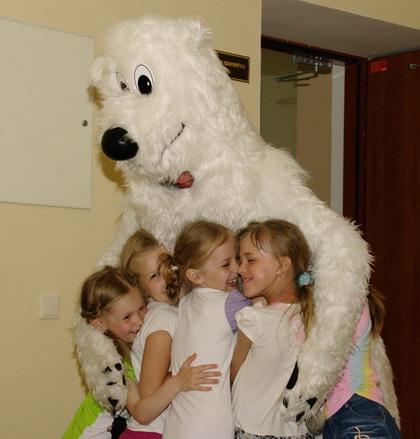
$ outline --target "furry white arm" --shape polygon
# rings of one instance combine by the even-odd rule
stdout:
[[[300,221],[313,250],[314,293],[315,307],[315,322],[298,358],[299,374],[296,385],[291,389],[286,390],[282,396],[281,410],[285,420],[307,419],[317,412],[340,377],[352,346],[353,336],[367,293],[371,259],[366,242],[362,239],[356,228],[343,218],[319,205],[318,218],[314,219],[310,213]]]
[[[95,400],[110,413],[114,415],[118,411],[124,409],[128,390],[125,379],[123,362],[117,352],[113,342],[100,331],[89,324],[81,317],[80,312],[76,314],[74,321],[74,340],[76,347],[77,356],[88,388],[92,393]]]
[[[381,378],[379,386],[384,395],[384,402],[385,406],[395,420],[399,428],[401,427],[396,395],[393,382],[393,374],[390,362],[387,356],[384,343],[382,337],[376,337],[372,342],[371,346],[372,352],[372,358],[374,358],[377,368],[377,372]]]
[[[120,256],[123,246],[130,235],[137,231],[141,227],[137,220],[135,211],[132,207],[127,199],[124,199],[124,211],[121,215],[117,231],[116,236],[111,245],[98,261],[96,265],[96,269],[100,269],[107,265],[116,266],[120,264]]]

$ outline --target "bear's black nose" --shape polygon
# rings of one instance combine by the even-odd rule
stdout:
[[[127,160],[133,158],[137,153],[139,148],[136,142],[134,142],[127,136],[128,132],[124,129],[120,127],[116,127],[107,130],[103,135],[101,145],[102,143],[102,149],[106,156],[113,160],[119,161],[120,160]]]

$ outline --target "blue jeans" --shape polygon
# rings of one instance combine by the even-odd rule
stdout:
[[[385,407],[378,403],[358,395],[354,394],[333,416],[326,420],[323,433],[323,439],[401,439],[400,433],[395,421]]]

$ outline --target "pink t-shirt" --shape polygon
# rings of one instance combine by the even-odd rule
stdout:
[[[370,334],[372,325],[370,317],[368,302],[364,307],[354,335],[354,342],[348,362],[343,370],[342,377],[331,393],[326,404],[326,417],[330,417],[340,409],[351,397],[355,393],[366,398],[377,402],[384,405],[384,401],[383,394],[379,387],[380,378],[375,369],[375,362],[371,355]]]

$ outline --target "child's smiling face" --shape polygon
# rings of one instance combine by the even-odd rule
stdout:
[[[230,237],[227,241],[215,249],[207,261],[203,266],[196,270],[199,276],[198,281],[194,280],[193,283],[200,286],[212,288],[223,291],[230,291],[238,286],[238,276],[237,272],[238,266],[236,259],[236,247],[234,238]]]
[[[134,264],[134,269],[137,274],[139,285],[145,295],[151,298],[155,301],[162,302],[170,302],[170,301],[165,293],[166,284],[164,279],[158,269],[159,257],[163,254],[167,254],[167,251],[162,245],[152,250],[139,254],[135,259]]]
[[[125,342],[131,344],[134,340],[144,321],[144,317],[147,311],[146,303],[143,294],[135,287],[130,287],[129,291],[125,294],[119,297],[113,301],[108,309],[102,313],[100,317],[91,322],[94,326],[103,331],[109,331]]]
[[[240,264],[238,270],[239,275],[241,276],[244,295],[248,298],[254,298],[262,296],[268,299],[274,292],[280,288],[279,283],[280,279],[278,275],[279,263],[273,255],[260,248],[256,247],[251,238],[250,233],[241,238],[239,245]]]

